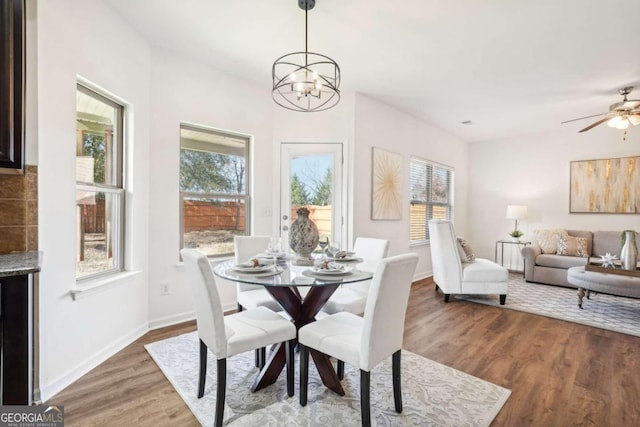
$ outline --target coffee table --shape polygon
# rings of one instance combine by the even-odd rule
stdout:
[[[583,299],[586,294],[588,300],[591,292],[599,292],[619,296],[635,298],[640,298],[640,277],[636,277],[610,273],[605,273],[593,271],[586,271],[584,266],[572,267],[568,269],[567,276],[568,282],[578,287],[578,305],[582,310]]]

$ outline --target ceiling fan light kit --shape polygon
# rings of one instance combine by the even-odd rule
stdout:
[[[272,66],[272,79],[273,83],[272,94],[273,100],[279,105],[290,110],[304,112],[315,112],[329,109],[337,105],[340,99],[340,68],[336,62],[327,56],[308,51],[308,13],[315,5],[315,0],[298,0],[299,7],[305,11],[305,52],[295,52],[284,55],[277,59]]]
[[[578,132],[581,133],[589,130],[605,122],[610,127],[617,129],[624,130],[623,141],[626,141],[626,131],[630,123],[634,126],[640,124],[640,100],[628,100],[627,97],[634,88],[630,86],[618,90],[619,94],[623,96],[623,100],[609,106],[609,112],[583,117],[562,122],[562,124],[593,117],[605,116]]]

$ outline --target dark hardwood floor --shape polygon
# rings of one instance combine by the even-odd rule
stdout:
[[[513,392],[491,426],[640,426],[640,338],[521,312],[456,300],[446,304],[430,279],[413,284],[407,315],[403,348],[509,389]],[[189,322],[148,333],[51,399],[47,403],[65,406],[66,425],[197,426],[197,421],[144,349],[144,344],[194,330],[196,322]]]

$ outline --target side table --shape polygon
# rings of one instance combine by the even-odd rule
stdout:
[[[520,250],[520,246],[525,247],[531,244],[531,241],[526,241],[518,240],[520,241],[506,240],[500,240],[496,241],[494,258],[495,262],[504,267],[504,249],[505,245],[517,245],[517,249]],[[498,262],[498,250],[499,246],[501,255],[500,258],[500,262]],[[524,266],[524,260],[523,263]]]

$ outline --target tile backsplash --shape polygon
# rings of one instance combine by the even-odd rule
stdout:
[[[27,164],[24,175],[6,174],[0,174],[0,254],[38,250],[38,202],[37,193],[38,183],[37,166]]]

